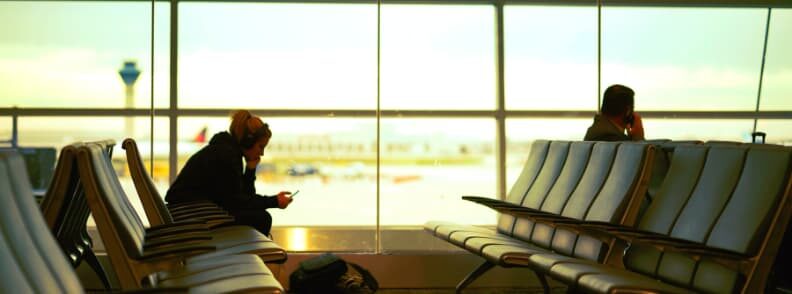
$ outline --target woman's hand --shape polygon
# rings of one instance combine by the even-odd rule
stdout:
[[[277,196],[278,204],[279,208],[284,209],[293,201],[292,197],[287,196],[291,194],[291,192],[283,191],[277,194]]]

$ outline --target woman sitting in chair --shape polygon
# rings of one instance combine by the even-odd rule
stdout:
[[[246,110],[240,110],[232,113],[229,131],[215,134],[207,145],[190,157],[167,193],[165,199],[169,204],[207,200],[212,201],[229,212],[239,224],[248,225],[269,236],[273,218],[265,209],[278,207],[284,210],[291,202],[290,192],[283,191],[273,196],[258,195],[254,186],[256,168],[272,135],[271,131],[266,123]]]

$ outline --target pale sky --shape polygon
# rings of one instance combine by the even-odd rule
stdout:
[[[376,6],[368,4],[313,4],[183,3],[180,13],[179,98],[181,107],[218,108],[306,108],[374,109],[376,105]],[[612,83],[623,83],[635,89],[637,110],[754,110],[758,84],[766,9],[682,8],[604,8],[603,13],[603,88]],[[0,2],[0,17],[14,28],[0,31],[0,107],[124,107],[124,89],[117,72],[125,59],[135,59],[142,72],[136,86],[136,107],[150,106],[150,2]],[[386,109],[494,109],[496,88],[494,8],[485,5],[453,6],[411,5],[384,5],[382,10],[381,71],[381,106]],[[508,6],[505,10],[506,109],[539,109],[596,110],[596,9],[589,7]],[[792,9],[773,10],[762,100],[762,110],[792,110],[792,57],[792,39],[780,36],[792,35]],[[157,4],[155,32],[155,107],[167,107],[168,86],[168,4]]]

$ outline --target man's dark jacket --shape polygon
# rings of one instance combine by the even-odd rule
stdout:
[[[227,132],[221,132],[214,135],[208,144],[192,156],[189,159],[166,194],[165,200],[169,203],[177,203],[201,200],[209,200],[226,209],[233,215],[235,211],[264,209],[278,207],[277,197],[257,195],[255,189],[255,169],[246,169],[242,159],[243,157],[242,149],[234,138]]]
[[[584,141],[630,141],[631,137],[627,135],[617,126],[603,115],[599,114],[595,115],[593,123],[588,129],[584,137]]]

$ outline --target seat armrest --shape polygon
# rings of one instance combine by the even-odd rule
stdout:
[[[184,259],[184,258],[200,254],[216,251],[216,246],[200,245],[189,245],[180,247],[174,246],[160,247],[149,249],[144,249],[140,259],[149,262],[166,259]]]
[[[581,221],[579,220],[552,213],[531,208],[514,205],[511,206],[493,206],[492,208],[502,213],[511,215],[516,217],[541,218],[549,220],[558,220]],[[540,221],[538,218],[536,221]]]
[[[502,202],[506,202],[501,200],[487,197],[479,196],[462,196],[461,198],[464,200],[470,201],[478,203],[483,203]]]

